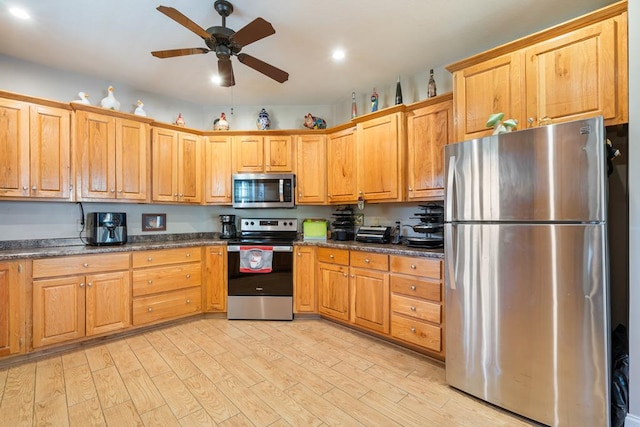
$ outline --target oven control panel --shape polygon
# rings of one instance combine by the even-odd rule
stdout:
[[[245,218],[240,220],[240,231],[289,231],[297,232],[298,228],[298,220],[295,218],[266,219],[262,218]]]

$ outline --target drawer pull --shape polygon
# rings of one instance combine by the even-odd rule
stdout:
[[[410,307],[411,311],[416,311],[416,307],[414,306],[412,306]]]
[[[333,256],[335,255],[331,254],[328,256],[332,259],[335,257]]]
[[[188,279],[190,279],[191,275],[189,274],[187,274],[186,277]]]
[[[153,260],[152,257],[148,257],[147,260],[149,262],[151,262]]]
[[[190,257],[190,253],[186,253],[186,257]]]
[[[366,264],[370,263],[370,261],[367,257],[364,261],[366,262],[364,263],[368,263]]]
[[[84,263],[83,266],[83,267],[88,268],[89,266],[89,264],[88,263]]]
[[[186,302],[186,304],[190,304],[191,303],[190,299],[187,299]]]
[[[150,279],[148,281],[149,286],[150,285],[154,282]]]
[[[410,331],[413,333],[416,333],[416,328],[415,327],[411,327]]]
[[[417,269],[416,268],[416,265],[411,264],[410,268],[413,270]]]
[[[150,306],[148,309],[148,312],[152,312],[153,310],[152,306],[151,308]]]
[[[255,287],[256,291],[263,291],[263,287],[256,287],[256,289]]]
[[[414,291],[416,290],[416,286],[415,285],[411,285],[410,288],[413,292]]]

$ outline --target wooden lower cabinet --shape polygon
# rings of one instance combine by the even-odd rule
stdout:
[[[0,357],[25,352],[25,271],[24,262],[0,262]]]
[[[294,290],[293,290],[294,304],[293,313],[318,313],[317,307],[316,274],[316,248],[312,246],[296,246],[294,249]]]
[[[130,294],[130,253],[119,254],[61,257],[37,260],[33,260],[33,348],[62,343],[90,336],[98,335],[127,328],[131,323]]]
[[[210,312],[227,312],[228,278],[228,269],[227,246],[218,246],[205,247],[205,265],[203,282],[206,283],[206,297],[204,310]]]
[[[201,265],[202,253],[202,247],[189,247],[185,248],[168,249],[134,252],[132,259],[133,270],[132,274],[133,280],[133,325],[136,326],[168,320],[202,312],[202,269]]]
[[[348,266],[325,263],[318,263],[318,309],[319,313],[340,320],[349,321],[349,270]]]

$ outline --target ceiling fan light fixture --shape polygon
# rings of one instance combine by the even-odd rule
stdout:
[[[29,20],[31,17],[30,15],[25,9],[17,7],[11,7],[10,9],[9,7],[9,12],[15,17],[19,19],[25,20]]]
[[[222,82],[222,78],[218,75],[214,75],[211,77],[211,81],[214,85],[219,86],[220,86]]]
[[[338,62],[343,61],[346,55],[346,54],[344,50],[340,48],[338,48],[333,51],[332,56],[333,59]]]

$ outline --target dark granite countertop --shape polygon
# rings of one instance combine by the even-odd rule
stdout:
[[[218,233],[191,233],[187,234],[168,234],[152,236],[129,236],[128,243],[123,245],[101,246],[87,246],[78,238],[4,241],[0,241],[0,261],[29,258],[33,259],[60,256],[84,255],[162,249],[197,246],[227,245],[227,241],[219,238]],[[402,245],[364,243],[352,241],[329,241],[296,241],[294,245],[313,245],[323,247],[330,247],[342,249],[410,256],[437,258],[444,258],[444,249],[432,249],[412,248]]]

